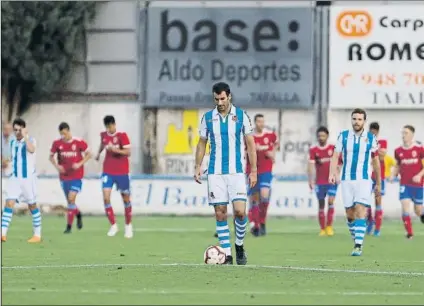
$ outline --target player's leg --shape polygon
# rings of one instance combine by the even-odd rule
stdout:
[[[256,184],[254,187],[249,189],[250,194],[249,197],[250,207],[248,219],[249,219],[251,227],[251,232],[253,236],[258,237],[259,235],[259,229],[260,225],[259,220],[259,202],[260,198],[259,189]]]
[[[248,221],[247,219],[246,212],[247,192],[243,174],[232,174],[226,176],[228,189],[229,199],[233,206],[233,211],[235,218],[235,234],[236,238],[235,242],[236,258],[236,263],[239,265],[247,265],[247,256],[244,247],[244,239],[246,234]]]
[[[13,213],[13,209],[15,204],[18,200],[21,192],[18,180],[15,178],[9,178],[6,183],[5,206],[3,209],[1,225],[1,241],[4,242],[7,240],[7,233],[12,219]]]
[[[368,207],[367,208],[367,218],[366,216],[367,227],[366,234],[369,235],[370,235],[374,227],[375,223],[374,219],[373,218],[372,207],[370,206]],[[372,180],[371,194],[372,193],[376,185],[376,181],[374,180]],[[375,200],[377,200],[377,195],[375,195]]]
[[[319,237],[320,236],[326,236],[326,232],[325,229],[326,225],[325,210],[325,201],[328,185],[315,185],[315,190],[318,202],[318,218],[320,229]]]
[[[131,193],[130,188],[130,180],[129,175],[122,175],[117,177],[117,182],[116,180],[117,188],[121,194],[124,206],[125,222],[125,230],[124,237],[127,238],[131,238],[133,237],[132,214],[132,207],[130,193]]]
[[[424,192],[424,188],[422,187],[413,187],[414,191],[414,194],[412,199],[414,203],[414,208],[415,214],[419,217],[420,217],[422,223],[424,223],[424,217],[423,204]]]
[[[354,223],[355,241],[355,245],[351,255],[354,256],[360,256],[362,253],[362,249],[365,235],[367,227],[367,220],[366,222],[367,214],[367,210],[370,205],[371,199],[371,195],[370,191],[372,187],[372,180],[358,180],[354,182],[354,203],[355,219]]]
[[[21,184],[22,188],[23,199],[27,204],[32,216],[33,234],[32,238],[27,241],[30,243],[39,243],[41,240],[41,230],[42,222],[41,213],[36,203],[36,177],[31,177],[33,178],[23,179]]]
[[[226,255],[226,259],[225,264],[233,264],[233,260],[232,256],[230,238],[230,230],[228,225],[227,216],[227,206],[229,202],[228,197],[228,190],[222,175],[216,175],[208,174],[208,199],[209,205],[214,207],[216,224],[216,232],[218,236],[220,246],[224,249]]]
[[[354,201],[353,190],[353,185],[351,181],[342,181],[340,185],[341,185],[343,202],[345,208],[347,224],[352,240],[356,239],[355,238],[355,229],[354,225],[355,221],[354,204],[353,199]]]
[[[81,214],[76,205],[76,200],[77,194],[81,191],[82,185],[82,180],[72,180],[68,181],[60,181],[67,200],[67,223],[66,228],[64,232],[66,234],[71,232],[73,221],[76,216],[77,218],[77,225],[78,229],[82,229],[82,218]]]
[[[114,177],[110,175],[106,174],[102,174],[102,187],[104,206],[105,212],[111,226],[107,234],[109,236],[115,236],[118,231],[118,227],[117,226],[113,209],[111,203],[111,196],[112,188],[114,184]]]
[[[382,199],[382,198],[385,194],[385,182],[386,181],[382,180],[381,191],[381,196],[375,196],[375,218],[374,216],[375,224],[375,229],[373,235],[377,237],[380,236],[380,232],[382,224],[383,218]]]
[[[272,179],[273,177],[271,172],[267,172],[259,175],[259,179],[258,181],[260,192],[259,215],[260,230],[260,234],[261,236],[266,235],[266,222],[267,214],[269,206],[271,193],[271,187]]]
[[[399,199],[401,203],[402,209],[402,219],[406,233],[406,238],[408,239],[412,239],[413,235],[412,220],[411,221],[410,211],[412,199],[411,197],[410,190],[409,186],[401,185],[400,184],[399,193]]]
[[[331,185],[333,184],[329,185],[327,193],[328,199],[327,222],[326,220],[326,233],[329,237],[334,235],[333,223],[335,208],[334,210],[334,205],[337,192],[337,185]]]

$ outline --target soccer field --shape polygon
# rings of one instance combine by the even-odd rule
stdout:
[[[135,235],[132,240],[124,239],[122,230],[116,237],[107,237],[108,224],[105,217],[85,217],[84,229],[69,235],[62,234],[66,222],[61,217],[44,217],[43,229],[44,241],[38,245],[30,245],[26,241],[31,232],[31,218],[14,216],[7,242],[2,244],[2,304],[51,305],[72,305],[209,304],[221,305],[238,304],[303,304],[338,305],[397,304],[422,305],[424,298],[424,224],[414,222],[416,235],[412,241],[405,239],[401,221],[388,221],[384,223],[381,238],[366,237],[363,257],[349,257],[352,246],[346,226],[341,220],[335,223],[335,237],[319,237],[315,220],[273,219],[269,220],[269,235],[262,238],[247,237],[248,266],[208,266],[202,263],[204,249],[211,244],[217,244],[217,239],[213,237],[215,224],[213,218],[153,217],[136,217],[134,221]],[[122,223],[122,216],[117,219]]]

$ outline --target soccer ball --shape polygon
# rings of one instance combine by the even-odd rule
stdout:
[[[223,248],[219,246],[210,246],[205,250],[204,255],[204,261],[206,264],[215,265],[224,264],[225,260],[226,260],[226,256],[225,252]]]

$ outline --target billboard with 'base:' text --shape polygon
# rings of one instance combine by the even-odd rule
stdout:
[[[331,7],[330,36],[330,108],[345,108],[360,107],[365,108],[416,109],[424,109],[424,5],[392,5],[364,6],[353,7],[335,6]]]

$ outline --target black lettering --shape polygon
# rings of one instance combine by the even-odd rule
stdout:
[[[238,33],[233,32],[234,28],[242,30],[246,28],[247,26],[243,21],[237,20],[232,20],[228,22],[227,22],[224,28],[224,36],[230,40],[231,40],[240,44],[239,48],[234,48],[228,45],[224,46],[224,50],[228,52],[243,52],[247,51],[249,47],[249,43],[246,37]]]
[[[362,59],[361,49],[361,45],[354,43],[355,44],[351,44],[348,49],[348,57],[349,61],[352,61],[356,59],[356,60],[361,61]],[[356,55],[356,58],[353,57]]]
[[[292,75],[291,78],[292,81],[295,82],[299,81],[301,78],[300,67],[297,65],[293,65],[291,68]]]
[[[185,51],[187,45],[188,39],[188,32],[183,22],[179,20],[174,20],[168,23],[168,10],[166,10],[161,13],[161,51],[168,52]],[[179,44],[173,48],[169,45],[168,39],[169,31],[173,28],[179,31],[180,37]]]
[[[196,36],[193,40],[192,46],[193,50],[193,51],[204,52],[209,52],[216,51],[217,49],[217,26],[212,21],[208,20],[202,20],[195,24],[194,29],[196,32],[202,29],[202,28],[206,28],[208,31],[207,33]],[[207,47],[201,47],[203,41],[204,41]]]
[[[389,19],[387,18],[389,17],[385,16],[381,18],[380,21],[380,25],[385,28],[386,28],[388,27],[386,21]]]
[[[403,58],[404,53],[406,52],[406,60],[411,60],[411,47],[409,43],[404,44],[402,47],[402,50],[398,43],[393,43],[395,44],[392,44],[390,55],[390,60],[394,60],[395,58],[395,54],[397,54],[397,58],[396,59],[402,60]]]
[[[368,47],[366,52],[369,59],[376,61],[381,59],[383,58],[385,54],[385,50],[384,46],[378,43],[374,43],[369,46]],[[373,50],[373,49],[378,51],[377,56]]]
[[[262,41],[279,41],[280,37],[279,29],[273,21],[269,20],[262,20],[255,26],[253,34],[253,42],[255,50],[259,52],[274,52],[278,50],[278,45],[272,45],[267,48],[262,45]]]
[[[424,60],[424,43],[420,44],[416,49],[416,54],[419,59]]]
[[[171,65],[168,59],[163,61],[159,72],[158,80],[162,81],[163,78],[167,78],[167,81],[188,81],[192,80],[199,81],[204,78],[204,70],[202,66],[198,64],[193,65],[191,60],[187,60],[187,62],[181,64],[176,58]]]
[[[249,70],[247,66],[243,65],[242,65],[238,67],[238,86],[241,86],[244,81],[248,80],[249,74]]]
[[[416,31],[421,28],[424,27],[424,20],[415,20],[413,24],[413,31]]]
[[[401,92],[390,93],[384,92],[373,92],[373,104],[380,105],[406,105],[404,106],[411,105],[424,105],[424,92],[422,91],[418,93],[413,93],[407,92],[409,93]]]
[[[211,62],[211,72],[212,74],[211,78],[213,81],[217,81],[223,79],[224,73],[224,65],[221,60],[213,59]]]
[[[168,60],[164,60],[162,63],[159,73],[158,80],[160,81],[163,79],[161,78],[167,77],[169,82],[170,81],[172,80],[172,74],[170,70],[169,63],[169,61]]]

